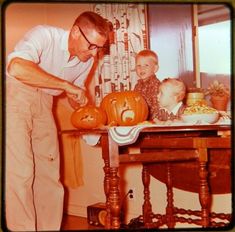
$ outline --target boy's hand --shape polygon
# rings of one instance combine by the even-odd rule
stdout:
[[[153,121],[155,124],[160,125],[164,125],[164,121],[162,121],[156,118],[154,118]]]

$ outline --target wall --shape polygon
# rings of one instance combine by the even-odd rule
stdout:
[[[75,17],[81,12],[92,8],[92,4],[25,4],[15,3],[9,5],[6,9],[5,14],[6,18],[5,19],[6,28],[5,33],[5,45],[6,55],[11,51],[12,51],[15,44],[27,30],[36,25],[39,24],[45,23],[69,29]],[[101,156],[101,148],[98,146],[93,147],[88,145],[81,139],[81,152],[83,164],[83,175],[84,185],[77,188],[66,188],[66,202],[65,211],[73,215],[86,216],[86,207],[91,204],[105,201],[105,197],[103,191],[103,162]],[[127,211],[128,213],[126,221],[128,221],[133,217],[139,216],[141,213],[143,198],[143,189],[141,181],[141,165],[135,165],[131,166],[122,166],[120,171],[123,175],[122,186],[125,186],[124,192],[131,188],[134,189],[134,199],[129,202]],[[166,192],[165,185],[151,177],[151,196],[154,212],[164,213],[166,202]],[[187,192],[175,189],[175,203],[178,207],[182,207],[196,209],[200,209],[197,194]],[[219,212],[231,212],[231,194],[227,194],[225,195],[218,195],[214,197],[213,206],[213,210]],[[70,128],[69,116],[65,115],[59,119]],[[60,104],[66,105],[64,99],[59,99]],[[68,114],[73,111],[68,107]]]
[[[159,71],[156,73],[160,80],[169,77],[173,77],[180,78],[183,80],[187,87],[193,87],[194,82],[193,60],[192,17],[192,4],[150,4],[148,8],[148,19],[150,39],[150,48],[155,51],[158,55],[159,61]]]
[[[24,3],[11,3],[6,6],[5,13],[5,31],[4,36],[5,34],[6,47],[5,45],[7,55],[14,47],[16,43],[22,36],[26,32],[31,28],[39,24],[47,24],[55,26],[62,27],[69,30],[72,25],[74,20],[79,14],[85,10],[92,10],[92,4],[54,4]]]

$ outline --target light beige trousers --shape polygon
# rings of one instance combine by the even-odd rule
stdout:
[[[36,88],[25,85],[15,80],[12,81],[8,80],[6,87],[6,126],[5,163],[5,199],[6,221],[8,229],[15,231],[28,231],[59,230],[61,225],[63,210],[64,189],[59,179],[59,149],[57,132],[52,111],[53,97]]]

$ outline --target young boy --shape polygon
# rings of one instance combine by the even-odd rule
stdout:
[[[142,50],[137,54],[136,59],[136,72],[139,78],[138,82],[137,83],[134,88],[134,91],[136,91],[140,93],[144,98],[149,108],[149,115],[148,119],[150,120],[154,118],[153,117],[154,112],[158,110],[158,104],[157,97],[159,90],[160,81],[157,78],[155,74],[158,70],[159,69],[158,62],[158,58],[156,53],[150,50]]]
[[[159,107],[158,111],[154,112],[153,118],[154,117],[153,121],[156,123],[163,124],[169,124],[173,121],[177,121],[180,120],[180,116],[181,116],[185,108],[184,103],[183,105],[183,100],[186,94],[186,89],[185,84],[181,80],[174,78],[166,78],[168,79],[164,79],[159,87],[159,93],[157,97],[159,103]]]

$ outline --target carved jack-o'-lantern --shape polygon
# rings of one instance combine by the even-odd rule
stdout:
[[[71,118],[71,123],[77,128],[88,129],[97,128],[105,124],[107,120],[106,113],[100,108],[93,106],[89,105],[91,106],[85,106],[80,108],[72,113]]]
[[[111,93],[104,97],[101,103],[101,108],[106,111],[106,112],[108,119],[108,123],[109,125],[132,126],[138,124],[138,123],[146,120],[148,115],[148,108],[147,104],[141,94],[135,91],[126,91],[122,92],[117,92]]]

